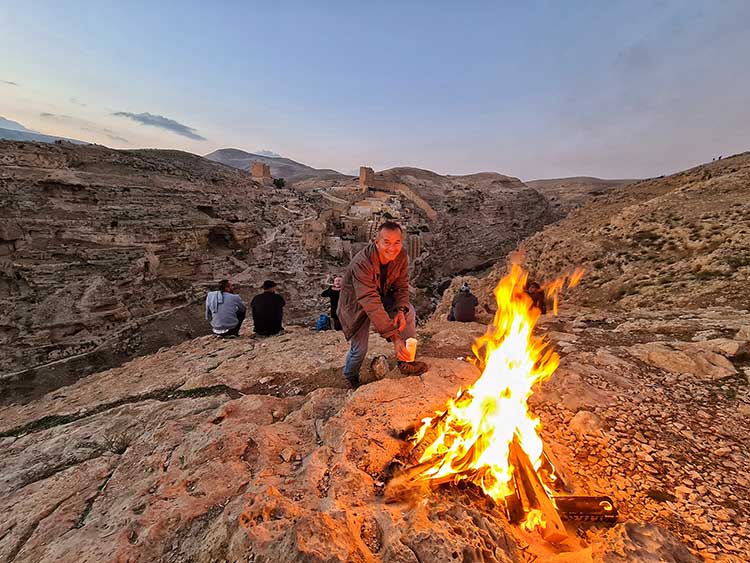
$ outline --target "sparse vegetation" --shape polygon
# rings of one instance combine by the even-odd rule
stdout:
[[[119,455],[123,454],[134,440],[134,436],[128,433],[122,432],[123,433],[110,434],[104,435],[104,447],[106,450]]]

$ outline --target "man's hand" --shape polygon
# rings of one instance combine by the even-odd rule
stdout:
[[[399,332],[402,332],[406,327],[407,322],[405,314],[403,311],[399,310],[393,319],[394,322]]]
[[[402,361],[410,361],[410,355],[406,347],[405,342],[399,335],[393,335],[392,340],[394,346],[394,350],[396,354],[397,360]]]

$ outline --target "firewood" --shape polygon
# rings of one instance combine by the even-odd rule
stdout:
[[[544,539],[554,543],[564,541],[567,537],[567,532],[553,502],[549,497],[525,451],[523,450],[517,437],[514,438],[510,446],[510,458],[515,470],[518,474],[518,482],[528,498],[529,508],[534,508],[540,510],[545,520],[545,527],[541,530],[541,534]]]
[[[562,497],[555,497],[555,503],[562,518],[567,520],[590,521],[616,523],[618,518],[618,511],[610,497],[604,496],[564,496]]]
[[[523,520],[525,513],[521,497],[520,486],[517,481],[517,476],[515,472],[509,485],[513,491],[510,495],[506,496],[504,500],[506,511],[506,515],[510,523],[517,524]]]
[[[440,434],[438,427],[442,421],[446,418],[448,411],[446,410],[431,420],[422,438],[412,449],[406,459],[407,463],[414,465],[418,464],[421,457],[427,449],[436,441]],[[463,398],[467,391],[465,388],[454,401],[458,404]]]

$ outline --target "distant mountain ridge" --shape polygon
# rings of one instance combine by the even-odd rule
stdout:
[[[10,120],[0,115],[0,129],[7,129],[17,131],[21,131],[31,133],[36,133],[38,132],[29,129],[24,126],[16,121]]]
[[[47,135],[30,131],[30,130],[23,131],[16,129],[12,129],[0,128],[0,140],[25,141],[36,142],[53,143],[57,141],[65,141],[80,145],[91,144],[89,142],[69,138]]]
[[[243,170],[248,170],[252,162],[260,162],[269,165],[273,178],[284,178],[288,183],[311,178],[322,179],[332,179],[345,178],[344,174],[332,169],[316,169],[310,166],[282,157],[273,157],[256,154],[233,148],[228,148],[217,150],[204,156],[204,158]]]

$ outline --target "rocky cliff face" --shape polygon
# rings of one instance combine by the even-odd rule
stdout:
[[[455,274],[485,269],[516,247],[519,242],[540,229],[552,220],[549,206],[543,195],[514,178],[495,173],[484,173],[462,176],[443,176],[424,170],[412,168],[396,168],[378,173],[377,177],[392,182],[404,183],[437,212],[438,220],[433,222],[423,220],[418,227],[428,253],[424,258],[417,279],[425,286],[432,285],[442,290]]]
[[[290,303],[288,318],[310,313],[308,300],[318,296],[303,273],[319,274],[327,269],[325,259],[306,251],[301,241],[305,216],[317,217],[317,211],[296,192],[258,186],[246,174],[183,152],[154,150],[116,151],[102,147],[2,142],[0,146],[0,299],[0,340],[5,351],[0,359],[0,372],[5,373],[4,385],[39,389],[122,360],[206,332],[201,305],[207,285],[227,276],[238,280],[244,298],[252,297],[265,276],[291,280],[284,289]]]
[[[237,281],[242,298],[249,300],[265,278],[276,279],[288,304],[284,320],[309,323],[329,306],[318,296],[328,275],[342,272],[349,260],[372,236],[377,223],[392,217],[404,224],[413,268],[414,299],[423,315],[432,311],[429,296],[446,285],[455,272],[480,269],[494,261],[548,220],[545,198],[517,180],[492,173],[450,178],[414,169],[394,169],[383,176],[402,183],[436,209],[438,220],[432,220],[405,194],[367,190],[349,179],[337,186],[324,181],[306,190],[279,189],[254,183],[247,173],[182,152],[149,150],[115,151],[104,147],[2,142],[0,146],[0,341],[6,351],[0,358],[3,388],[40,392],[143,353],[207,332],[201,303],[209,286],[224,277]]]

